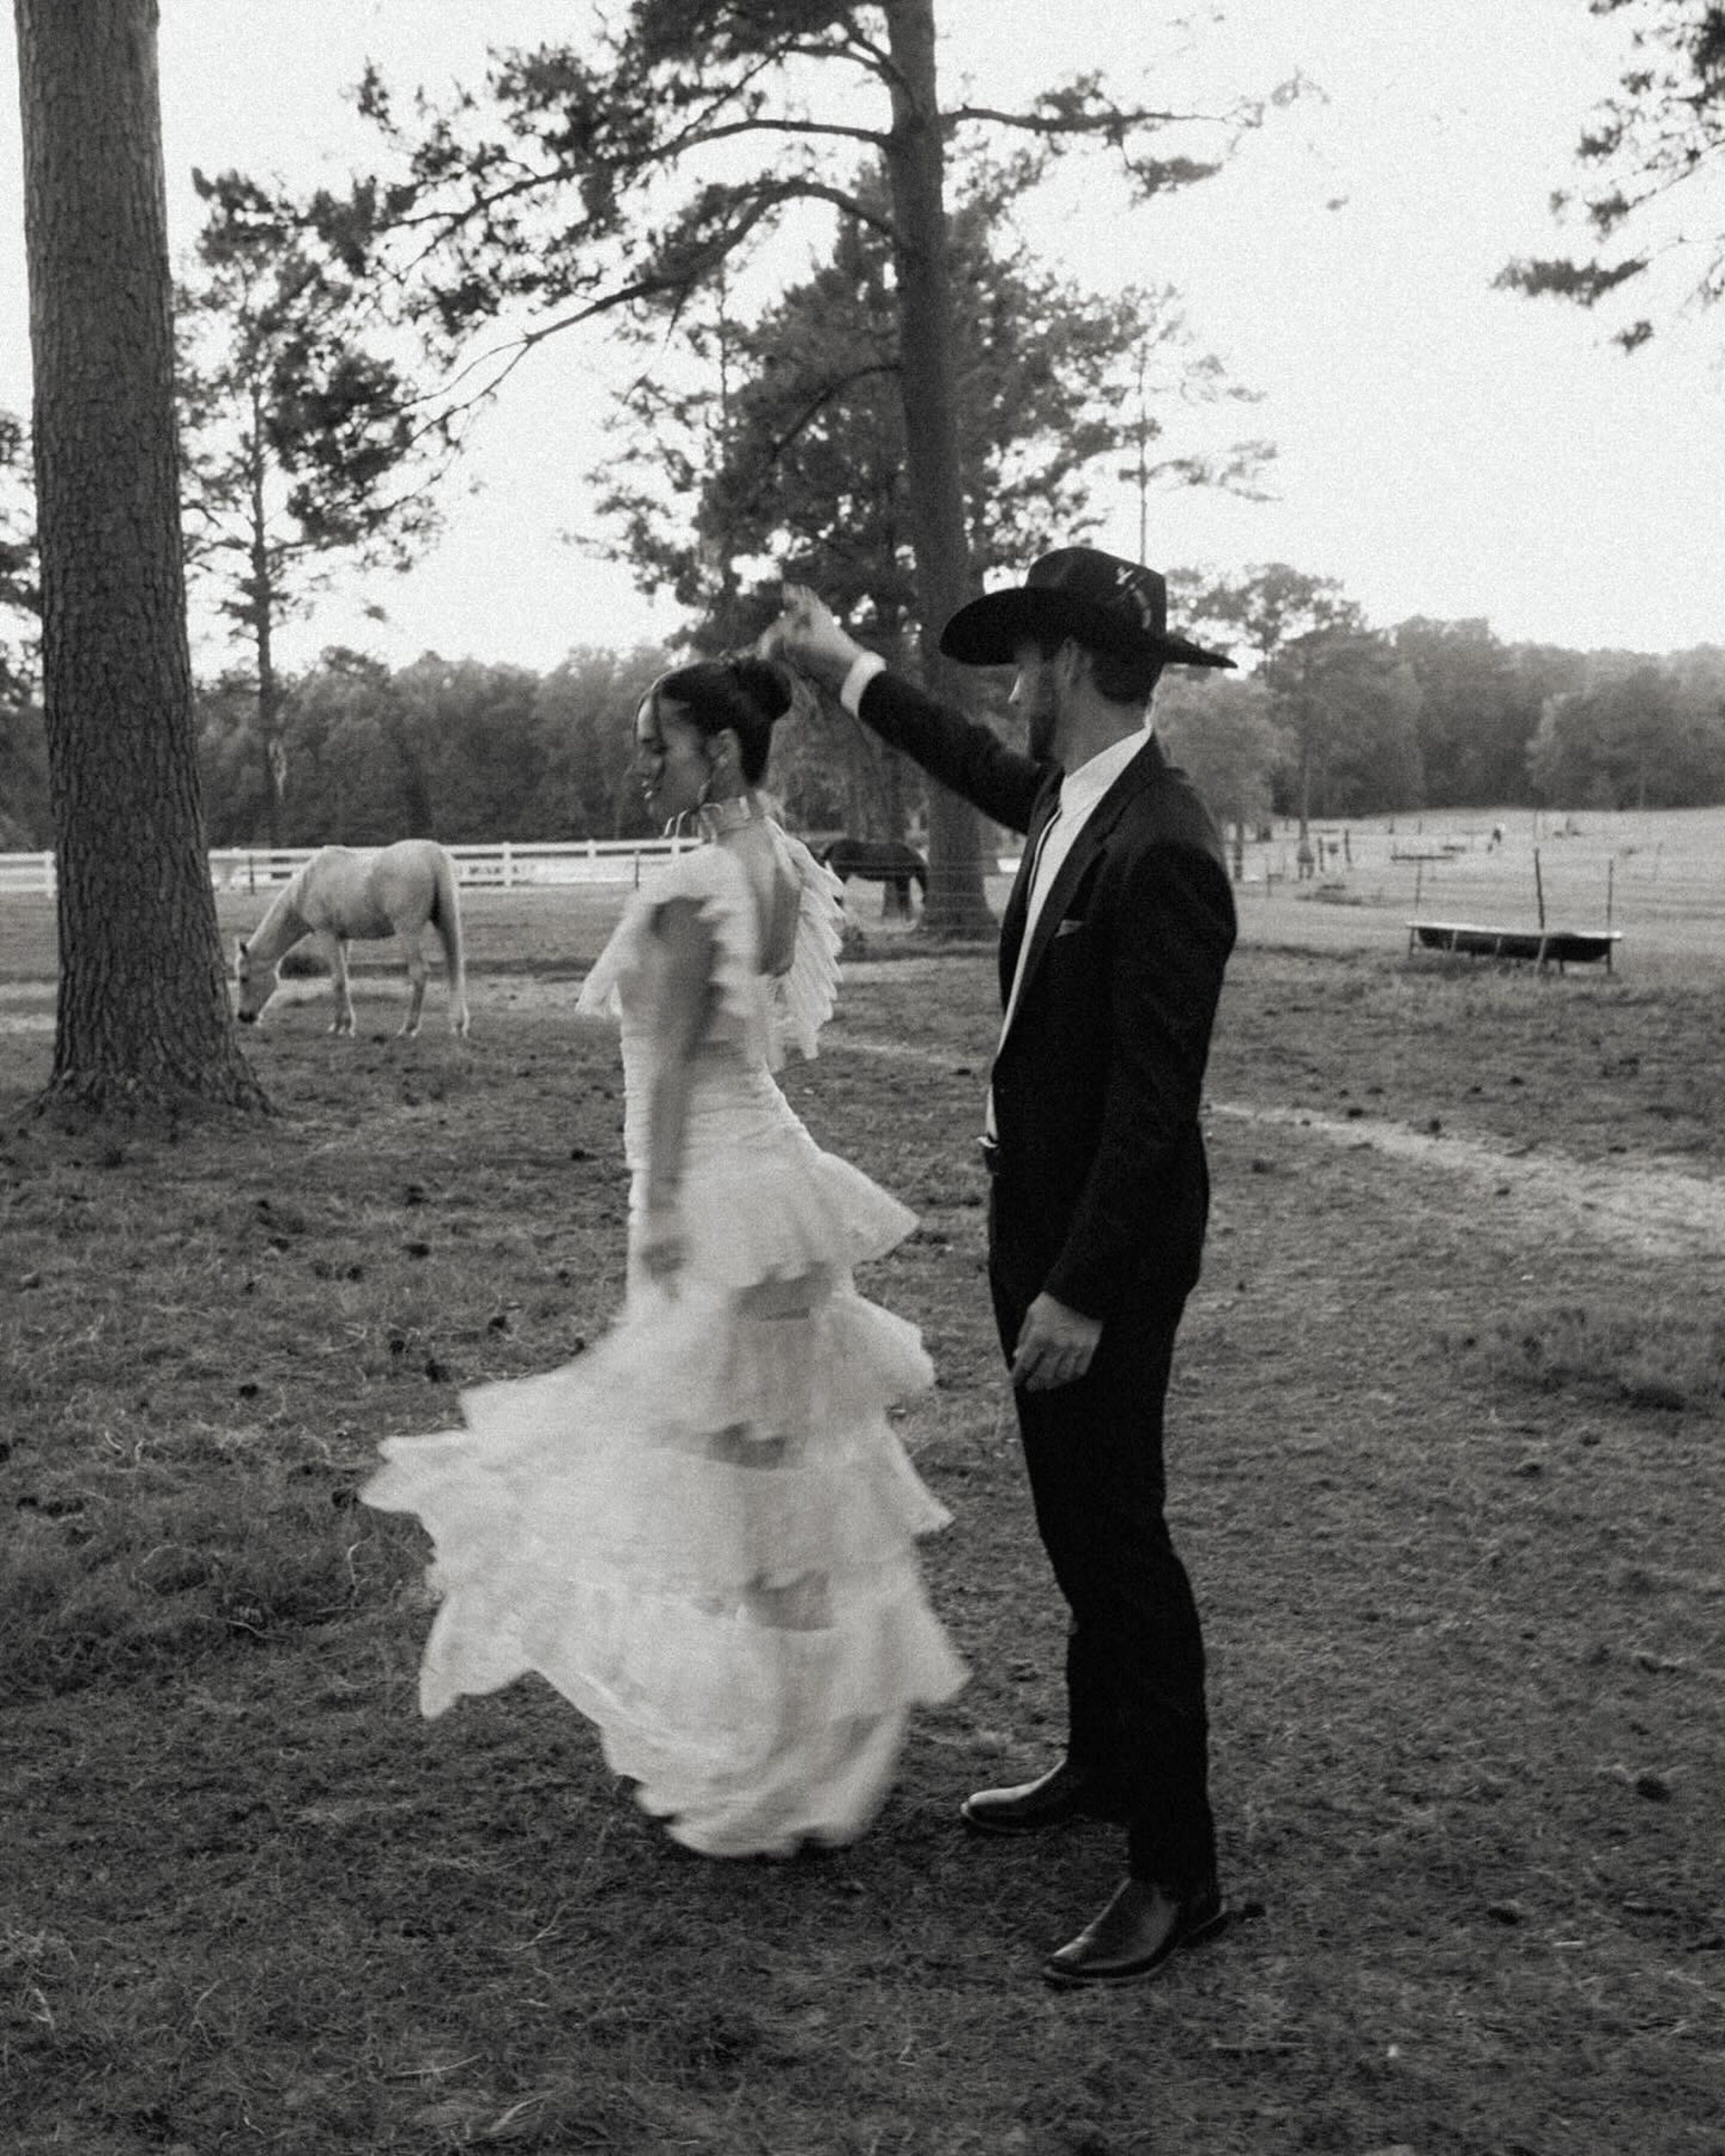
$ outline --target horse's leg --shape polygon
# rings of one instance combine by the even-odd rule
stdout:
[[[465,1039],[469,1034],[470,1019],[466,993],[464,962],[458,921],[442,924],[439,931],[442,943],[448,1001],[448,1023],[452,1034]]]
[[[448,993],[448,1021],[450,1031],[457,1037],[467,1039],[470,1030],[470,1017],[466,994],[464,976],[454,962],[446,957],[446,979]]]
[[[428,975],[421,932],[417,929],[402,928],[398,932],[398,940],[409,979],[410,994],[407,1010],[400,1031],[401,1037],[413,1037],[418,1034]]]
[[[354,1016],[350,993],[346,941],[331,931],[316,931],[316,941],[330,972],[336,1010],[330,1030],[336,1035],[351,1035],[354,1029]]]

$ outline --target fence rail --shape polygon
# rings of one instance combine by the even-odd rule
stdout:
[[[1533,904],[1534,887],[1525,864],[1474,848],[1434,859],[1405,857],[1379,834],[1355,834],[1345,863],[1337,858],[1339,842],[1329,846],[1326,873],[1344,874],[1358,898],[1369,904],[1400,906],[1421,893],[1422,904],[1472,905],[1488,881],[1499,904],[1513,881],[1523,912]],[[478,890],[579,885],[637,886],[645,868],[698,843],[681,836],[674,839],[502,843],[450,845],[463,887]],[[1659,848],[1626,848],[1614,859],[1615,916],[1625,928],[1640,922],[1725,919],[1725,877],[1689,858],[1662,858]],[[218,892],[267,893],[283,885],[317,848],[214,849],[209,855],[212,882]],[[1573,862],[1554,852],[1546,863],[1547,896],[1581,925],[1603,917],[1609,849],[1582,857],[1578,847]],[[1297,884],[1292,844],[1285,839],[1248,846],[1241,896]],[[47,851],[0,853],[0,897],[54,892],[54,855]],[[1019,864],[1016,852],[988,850],[982,862],[984,877],[1011,877]],[[931,871],[931,887],[941,882],[942,870]]]
[[[15,852],[0,855],[0,893],[20,893],[52,892],[54,887],[54,857],[51,852],[34,853]]]
[[[638,884],[643,866],[689,849],[697,841],[681,836],[671,839],[557,842],[509,842],[448,846],[463,887],[511,888],[524,885]],[[284,885],[318,848],[213,849],[209,856],[212,883],[218,891],[267,892]],[[46,852],[0,854],[0,893],[53,893],[55,887],[54,855]]]

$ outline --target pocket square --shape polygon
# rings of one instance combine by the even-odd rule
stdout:
[[[1081,931],[1086,924],[1085,920],[1081,918],[1063,919],[1055,928],[1056,940]]]

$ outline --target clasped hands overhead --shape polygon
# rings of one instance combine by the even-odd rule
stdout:
[[[829,607],[807,586],[788,582],[782,586],[783,611],[759,636],[755,648],[761,657],[778,659],[806,674],[836,693],[862,648],[840,625]]]

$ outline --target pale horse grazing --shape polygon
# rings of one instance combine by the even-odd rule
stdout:
[[[314,937],[330,971],[336,1008],[331,1031],[351,1035],[354,1026],[347,961],[347,942],[398,939],[411,988],[402,1035],[417,1034],[428,973],[421,937],[428,924],[437,932],[444,955],[450,1031],[465,1037],[469,1029],[456,873],[452,858],[443,847],[430,840],[405,840],[375,851],[333,845],[323,848],[294,873],[251,937],[237,942],[235,968],[239,993],[237,1016],[245,1023],[255,1022],[278,986],[278,966],[287,951],[308,936]]]

